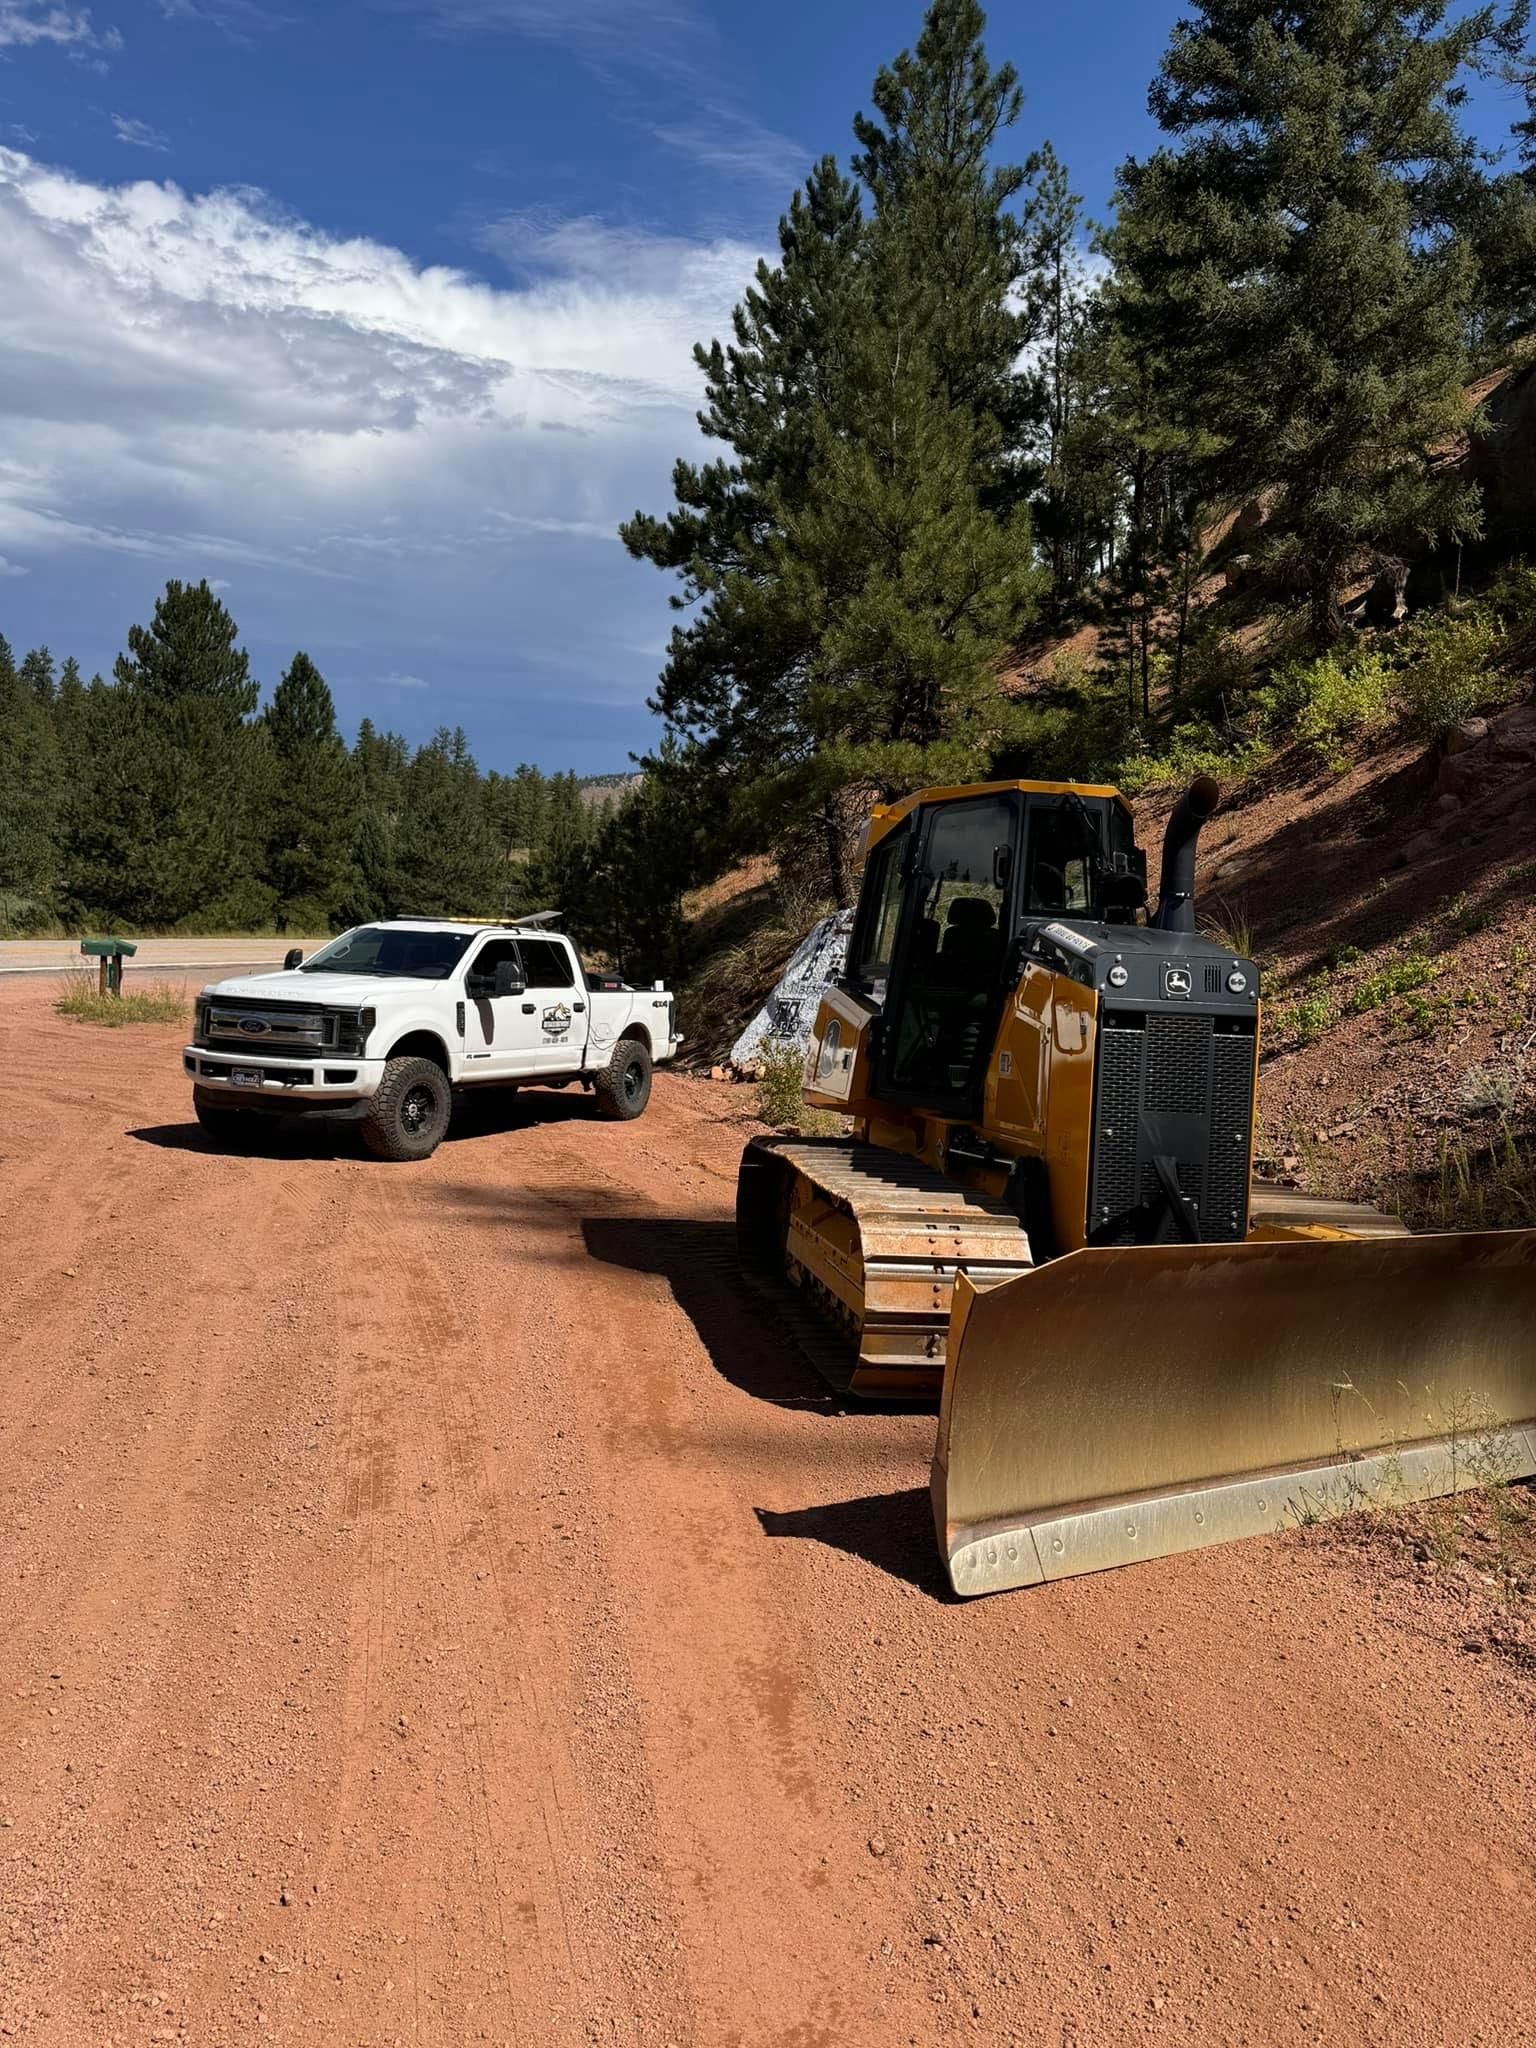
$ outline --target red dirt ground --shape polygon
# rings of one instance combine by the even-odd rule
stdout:
[[[1535,2038],[1532,1693],[1513,1666],[1462,1647],[1465,1601],[1352,1545],[1297,1534],[965,1606],[941,1594],[924,1493],[931,1418],[837,1410],[736,1285],[728,1223],[744,1096],[665,1076],[644,1122],[609,1127],[563,1096],[480,1120],[419,1167],[375,1165],[349,1139],[304,1133],[238,1159],[202,1149],[170,1030],[66,1025],[32,986],[0,995],[10,1110],[0,1148],[6,1279],[0,1414],[0,2033],[52,2048],[145,2044],[616,2044],[664,2048],[939,2048],[939,2044],[1336,2043],[1342,2048],[1492,2048]]]

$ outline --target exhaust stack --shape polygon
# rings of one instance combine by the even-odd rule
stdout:
[[[1168,931],[1191,932],[1197,930],[1194,900],[1196,855],[1200,831],[1220,805],[1221,787],[1211,776],[1199,776],[1176,804],[1165,833],[1156,920],[1157,927]]]

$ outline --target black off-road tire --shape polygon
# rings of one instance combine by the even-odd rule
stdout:
[[[652,1061],[648,1051],[641,1041],[625,1038],[617,1043],[607,1065],[597,1076],[594,1089],[599,1114],[606,1119],[626,1121],[640,1117],[648,1103],[652,1082]]]
[[[432,1061],[414,1056],[388,1060],[380,1085],[359,1125],[363,1141],[372,1156],[387,1161],[415,1161],[430,1157],[448,1130],[452,1112],[452,1092],[448,1076]]]
[[[194,1095],[194,1112],[204,1135],[216,1149],[239,1149],[250,1142],[255,1113],[224,1106]]]

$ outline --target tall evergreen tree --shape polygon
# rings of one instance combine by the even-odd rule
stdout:
[[[1019,453],[1035,385],[1016,365],[1028,325],[1014,298],[1022,262],[1020,225],[1007,210],[1024,172],[993,164],[994,148],[1020,103],[1012,70],[988,65],[975,0],[933,0],[917,45],[876,79],[873,117],[859,117],[856,168],[872,202],[826,158],[781,222],[779,265],[762,268],[735,317],[735,346],[697,351],[706,379],[705,432],[729,444],[734,459],[674,474],[678,508],[665,522],[637,515],[622,531],[631,553],[681,574],[680,604],[699,607],[675,635],[653,707],[738,793],[738,809],[767,840],[812,818],[821,824],[831,887],[847,895],[854,824],[868,794],[982,768],[1008,719],[994,683],[997,660],[1031,608],[1037,583],[1024,498],[1030,479]]]
[[[46,708],[51,707],[55,693],[55,677],[53,660],[49,649],[45,645],[30,650],[20,665],[19,675],[22,685],[29,690],[37,702]]]
[[[46,704],[36,691],[36,656],[29,656],[19,671],[7,642],[0,636],[0,927],[31,924],[51,910],[58,882],[61,799],[61,768],[58,745]]]
[[[265,812],[266,844],[263,879],[277,894],[277,929],[284,932],[298,923],[331,925],[355,892],[354,845],[359,825],[359,775],[336,729],[333,700],[327,684],[305,652],[295,654],[264,713],[264,722],[274,770],[271,798]]]
[[[1081,196],[1072,192],[1066,169],[1047,141],[1032,164],[1033,190],[1026,217],[1029,234],[1028,292],[1038,339],[1038,365],[1043,397],[1044,472],[1035,522],[1051,569],[1051,596],[1058,607],[1074,592],[1083,572],[1083,535],[1074,531],[1086,511],[1069,467],[1070,457],[1082,453],[1082,437],[1074,432],[1087,395],[1083,388],[1091,361],[1088,346],[1092,296],[1082,249],[1086,223]]]
[[[1457,119],[1467,69],[1511,52],[1519,21],[1489,4],[1452,18],[1449,0],[1206,0],[1177,26],[1149,103],[1178,146],[1123,169],[1119,202],[1141,341],[1161,359],[1178,423],[1218,437],[1206,467],[1209,486],[1232,497],[1265,496],[1271,548],[1309,590],[1313,630],[1320,643],[1337,633],[1345,581],[1435,534],[1476,530],[1476,495],[1431,460],[1433,447],[1465,425],[1465,335],[1478,281],[1473,253],[1456,236],[1456,197],[1476,168],[1476,150]]]
[[[248,928],[270,917],[273,895],[258,879],[269,760],[263,736],[247,723],[259,696],[232,618],[208,585],[169,582],[149,627],[130,627],[127,650],[115,663],[116,688],[88,692],[89,786],[79,805],[69,887],[75,902],[142,924],[172,925],[196,919]]]
[[[401,815],[393,846],[400,914],[470,918],[500,914],[507,885],[509,865],[486,820],[477,769],[462,731],[442,729],[416,753],[406,774]]]

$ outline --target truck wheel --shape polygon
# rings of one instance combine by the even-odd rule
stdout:
[[[643,1112],[648,1102],[652,1081],[652,1062],[646,1047],[635,1039],[623,1039],[617,1044],[607,1065],[595,1079],[595,1093],[600,1115],[610,1120],[632,1120]]]
[[[389,1161],[422,1160],[433,1154],[448,1128],[453,1107],[449,1080],[438,1065],[424,1058],[405,1057],[388,1060],[380,1084],[360,1125],[363,1141],[372,1156]]]
[[[229,1149],[240,1145],[249,1135],[251,1113],[217,1105],[195,1096],[194,1111],[203,1133],[217,1149]]]

